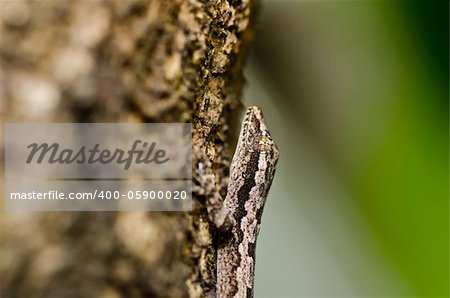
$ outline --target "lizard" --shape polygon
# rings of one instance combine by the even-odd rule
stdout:
[[[245,297],[253,297],[256,243],[260,228],[262,213],[275,172],[276,165],[279,157],[279,150],[269,133],[262,111],[259,107],[253,106],[247,110],[243,120],[237,145],[230,168],[230,179],[228,183],[227,194],[223,202],[223,213],[222,218],[218,225],[219,229],[217,264],[217,282],[216,293],[218,298]]]

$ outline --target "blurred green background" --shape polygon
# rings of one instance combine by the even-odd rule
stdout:
[[[448,168],[449,164],[448,48],[449,42],[448,19],[448,1],[263,1],[261,8],[255,40],[246,72],[248,82],[245,97],[245,105],[256,104],[262,107],[273,135],[279,144],[281,156],[277,175],[265,210],[258,248],[256,280],[256,297],[321,297],[325,296],[356,297],[448,297],[449,277],[449,220]]]

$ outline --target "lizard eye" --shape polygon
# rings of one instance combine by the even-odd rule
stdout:
[[[270,138],[266,136],[264,136],[261,138],[261,142],[259,143],[269,143],[270,142]]]
[[[262,136],[258,143],[259,147],[260,150],[265,151],[269,151],[272,145],[273,145],[273,141],[269,136],[265,135],[263,136]]]

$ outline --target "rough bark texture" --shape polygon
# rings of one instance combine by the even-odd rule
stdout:
[[[216,251],[213,216],[225,195],[229,161],[230,125],[234,122],[243,83],[242,68],[255,4],[251,1],[200,1],[168,0],[150,1],[117,0],[110,1],[1,1],[0,7],[0,112],[5,122],[193,122],[193,170],[194,198],[193,211],[188,213],[126,212],[77,212],[1,213],[1,256],[0,265],[2,297],[199,297],[214,295]]]

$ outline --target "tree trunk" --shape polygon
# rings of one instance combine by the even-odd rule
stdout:
[[[11,213],[2,211],[0,223],[1,231],[1,297],[202,297],[214,295],[216,279],[216,239],[212,216],[225,195],[233,133],[243,85],[243,66],[246,46],[250,38],[255,5],[251,0],[234,1],[158,0],[151,1],[118,0],[114,1],[1,1],[0,6],[0,112],[7,122],[189,122],[193,125],[193,212],[55,212]]]

